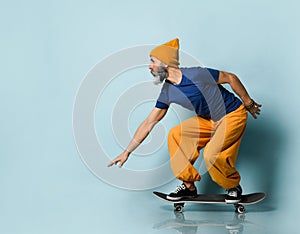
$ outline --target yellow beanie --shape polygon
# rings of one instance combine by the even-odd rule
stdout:
[[[156,47],[150,52],[150,56],[151,56],[155,57],[168,66],[178,68],[179,64],[179,52],[178,54],[179,46],[179,39],[177,38],[175,39],[170,41],[162,45]]]

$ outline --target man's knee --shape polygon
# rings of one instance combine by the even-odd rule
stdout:
[[[209,170],[213,165],[216,161],[218,156],[218,154],[205,151],[203,154],[203,158],[207,168]]]
[[[222,151],[222,147],[218,145],[214,144],[210,144],[212,143],[210,141],[206,146],[203,153],[203,157],[205,161],[209,161],[214,162],[217,158],[221,152]]]
[[[175,139],[177,139],[181,134],[181,128],[179,124],[178,126],[174,127],[169,131],[168,135],[168,139],[169,141]]]

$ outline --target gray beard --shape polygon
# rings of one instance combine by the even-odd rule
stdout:
[[[155,71],[151,71],[151,73],[153,76],[153,83],[156,85],[163,83],[163,81],[167,78],[168,74],[167,70],[162,66],[160,67],[159,67],[158,71],[154,72]]]

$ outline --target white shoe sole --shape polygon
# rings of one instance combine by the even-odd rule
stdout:
[[[188,199],[186,200],[191,199],[192,199],[196,197],[198,195],[193,196],[189,196],[177,197],[171,197],[167,195],[166,198],[173,201],[178,201],[182,199]]]
[[[166,198],[173,201],[177,201],[185,197],[174,197],[166,196]]]
[[[225,202],[228,204],[233,204],[238,203],[242,200],[241,199],[237,200],[226,200],[225,198]]]

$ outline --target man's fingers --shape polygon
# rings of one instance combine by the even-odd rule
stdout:
[[[120,168],[122,168],[126,160],[120,160],[119,167]]]
[[[110,162],[107,166],[110,167],[114,165],[117,165],[118,163],[118,166],[120,169],[127,160],[127,157],[126,157],[122,155],[120,156],[119,156]]]
[[[254,111],[249,111],[253,118],[256,119],[257,119],[256,112]]]
[[[114,165],[117,165],[119,163],[118,167],[121,168],[125,162],[126,161],[122,161],[121,159],[117,160],[114,160],[110,162],[107,166],[110,167]]]
[[[110,167],[117,164],[118,161],[114,161],[116,160],[112,161],[108,164],[108,167]]]
[[[260,108],[262,105],[255,102],[253,102],[251,106],[251,108],[250,106],[247,110],[250,112],[254,119],[257,119],[258,115],[260,115],[261,110]]]

